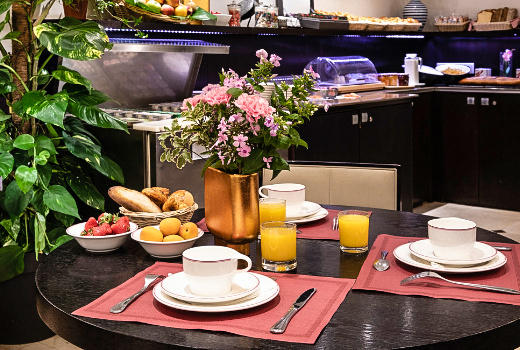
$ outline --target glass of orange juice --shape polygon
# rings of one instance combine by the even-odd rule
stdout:
[[[338,213],[338,219],[340,238],[340,248],[342,252],[351,253],[362,253],[368,251],[368,243],[369,221],[370,214],[369,212],[354,210],[346,210]]]
[[[261,224],[261,244],[262,266],[265,270],[272,271],[287,271],[295,269],[297,265],[296,254],[296,224],[279,221],[270,221]]]
[[[286,202],[284,199],[272,198],[260,198],[259,203],[259,220],[261,224],[268,221],[286,221]]]

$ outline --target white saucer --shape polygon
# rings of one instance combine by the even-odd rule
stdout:
[[[318,204],[313,202],[305,201],[299,207],[293,206],[286,206],[286,217],[288,220],[297,219],[303,218],[314,214],[318,212],[322,207]]]
[[[421,269],[447,273],[456,273],[460,274],[469,273],[474,273],[488,271],[496,269],[506,264],[507,258],[501,252],[497,252],[496,256],[491,260],[481,264],[469,266],[451,265],[442,265],[438,263],[422,259],[412,254],[409,248],[410,243],[406,243],[396,248],[393,252],[394,257],[398,260],[408,265],[416,267]]]
[[[185,272],[181,272],[170,275],[161,282],[162,292],[174,298],[189,302],[202,303],[216,303],[230,301],[245,297],[253,293],[259,289],[260,282],[256,274],[250,273],[239,273],[233,278],[232,289],[230,293],[223,296],[201,296],[193,294],[189,288],[187,278]]]
[[[409,247],[411,252],[416,256],[422,259],[443,264],[458,265],[472,265],[484,263],[494,258],[497,253],[496,249],[486,244],[479,242],[475,242],[471,255],[470,259],[445,259],[435,256],[431,243],[429,239],[412,242]]]
[[[297,223],[295,224],[302,223],[306,223],[316,221],[321,219],[327,217],[328,213],[327,209],[323,208],[322,207],[319,211],[312,215],[306,217],[295,219],[290,219],[288,218],[287,222],[292,223]]]
[[[259,274],[251,273],[257,277],[260,282],[260,286],[256,292],[240,299],[232,301],[216,303],[194,303],[182,301],[167,295],[163,290],[160,284],[156,284],[153,290],[153,296],[161,304],[177,309],[196,312],[225,312],[242,310],[252,308],[267,303],[276,297],[279,292],[279,286],[273,279]]]

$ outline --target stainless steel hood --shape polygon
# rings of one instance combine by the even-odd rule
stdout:
[[[203,54],[229,54],[229,46],[205,42],[200,40],[116,38],[109,39],[114,45],[112,50],[104,54],[101,59],[89,61],[79,61],[64,59],[62,64],[67,67],[78,71],[90,80],[95,88],[105,93],[114,100],[103,104],[104,107],[149,108],[149,104],[166,102],[179,101],[191,96],[197,77]]]

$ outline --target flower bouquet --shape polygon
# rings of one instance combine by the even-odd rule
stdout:
[[[280,66],[281,58],[274,54],[269,55],[264,49],[255,52],[259,60],[246,76],[241,77],[231,69],[220,72],[220,83],[207,85],[201,94],[184,100],[182,118],[174,119],[171,126],[160,138],[164,151],[161,156],[161,161],[174,162],[179,169],[192,161],[192,149],[195,144],[206,149],[200,156],[207,158],[204,170],[211,166],[229,174],[237,174],[246,175],[255,173],[264,168],[272,169],[274,178],[280,171],[289,169],[289,164],[279,155],[279,150],[287,149],[291,146],[307,146],[306,142],[301,139],[296,127],[312,116],[318,107],[306,100],[314,86],[317,74],[311,70],[305,72],[300,76],[294,76],[292,86],[283,82],[279,84],[271,82],[274,68]],[[275,86],[270,101],[261,96],[265,88]]]

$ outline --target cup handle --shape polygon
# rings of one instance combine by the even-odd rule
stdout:
[[[263,191],[263,189],[267,189],[269,188],[267,184],[266,186],[263,186],[259,188],[259,195],[264,198],[265,198],[269,197],[261,191]]]
[[[246,261],[248,265],[246,268],[242,269],[237,269],[237,272],[246,272],[250,270],[252,266],[252,262],[250,258],[248,256],[241,254],[238,253],[236,257],[238,261],[239,260],[244,260]]]

